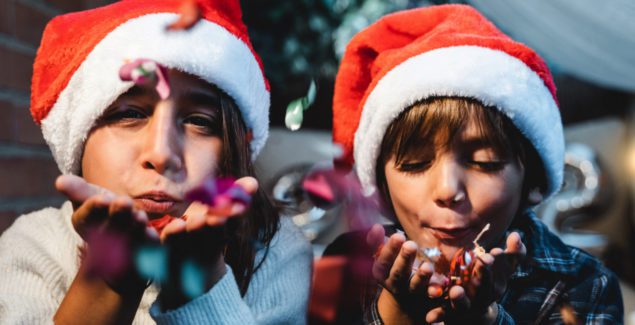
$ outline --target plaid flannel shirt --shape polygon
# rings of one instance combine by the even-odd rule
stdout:
[[[559,238],[549,231],[545,225],[537,219],[533,211],[529,211],[515,220],[510,229],[519,232],[527,248],[527,256],[512,275],[506,291],[498,302],[499,313],[495,324],[564,324],[561,313],[563,304],[572,307],[578,322],[582,324],[623,324],[623,305],[621,292],[616,276],[594,257],[579,249],[565,245]],[[380,290],[375,291],[368,307],[364,308],[363,323],[375,325],[383,324],[376,305]]]

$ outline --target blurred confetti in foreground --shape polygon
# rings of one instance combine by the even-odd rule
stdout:
[[[86,264],[88,274],[99,276],[107,279],[117,278],[125,274],[130,268],[130,254],[129,241],[125,235],[117,232],[100,229],[92,229],[87,232],[86,241],[89,248],[86,257]]]
[[[582,323],[578,321],[575,312],[573,308],[570,304],[566,303],[562,303],[560,310],[560,313],[562,318],[563,324],[568,325],[577,325]]]
[[[142,246],[137,250],[135,258],[136,266],[139,273],[142,277],[150,279],[157,283],[162,283],[167,280],[168,271],[168,259],[165,247],[156,245],[152,246]]]
[[[329,167],[317,167],[305,175],[302,186],[308,197],[318,207],[325,209],[329,209],[338,204],[343,204],[343,215],[347,218],[350,229],[368,229],[379,220],[380,214],[380,210],[376,196],[367,196],[363,195],[361,185],[358,179],[354,174],[342,169]]]
[[[205,285],[205,274],[202,267],[189,258],[183,262],[181,270],[181,278],[182,292],[188,297],[192,299],[198,297],[204,293]]]
[[[169,31],[184,30],[188,30],[192,28],[201,18],[201,10],[197,1],[195,0],[182,0],[181,6],[179,8],[179,18],[174,22],[165,28]]]
[[[290,102],[287,107],[285,118],[285,124],[287,128],[293,131],[297,130],[301,127],[303,120],[304,111],[310,107],[314,103],[316,95],[316,85],[314,79],[311,82],[306,96],[296,99]]]
[[[120,68],[119,73],[120,79],[123,81],[131,81],[138,85],[145,85],[149,83],[156,83],[155,88],[161,99],[169,98],[170,90],[167,72],[167,68],[152,60],[140,58],[125,64]]]
[[[230,216],[233,205],[238,204],[247,207],[251,202],[251,195],[240,186],[235,183],[235,179],[231,178],[214,178],[210,177],[204,181],[202,185],[187,192],[185,196],[188,201],[199,202],[208,206],[208,213],[220,216]]]

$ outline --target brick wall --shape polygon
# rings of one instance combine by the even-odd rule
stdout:
[[[0,0],[0,234],[20,215],[46,206],[57,205],[64,200],[54,189],[53,184],[59,172],[38,127],[34,124],[29,113],[30,80],[32,73],[32,65],[42,32],[46,24],[52,17],[65,12],[83,10],[109,3],[115,1],[109,0]]]

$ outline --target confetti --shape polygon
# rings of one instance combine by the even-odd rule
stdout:
[[[245,191],[242,187],[236,184],[234,179],[230,178],[209,178],[204,181],[202,185],[187,192],[185,196],[187,200],[199,202],[208,206],[208,213],[219,216],[230,216],[233,210],[234,204],[240,204],[246,207],[251,203],[251,195]]]
[[[152,82],[156,82],[155,89],[162,100],[169,98],[170,90],[167,72],[167,68],[152,60],[140,58],[125,64],[119,69],[119,76],[122,81],[131,81],[138,85],[144,85]]]
[[[486,253],[486,252],[485,248],[481,246],[478,242],[482,235],[490,229],[490,225],[488,222],[486,225],[480,232],[476,237],[473,242],[474,246],[474,251],[477,256],[479,256]]]
[[[172,220],[176,219],[177,218],[166,214],[162,217],[157,219],[150,220],[149,225],[149,226],[153,228],[158,232],[156,233],[161,234],[163,230]]]
[[[111,279],[120,277],[130,268],[130,261],[129,242],[126,236],[117,232],[99,229],[92,229],[87,232],[86,242],[89,248],[86,257],[86,267],[89,274]]]
[[[140,275],[144,277],[152,280],[158,283],[162,283],[167,280],[168,271],[168,260],[166,248],[162,246],[154,245],[152,246],[145,246],[139,247],[135,254],[135,265]]]
[[[560,309],[560,313],[562,318],[563,323],[566,325],[573,325],[582,324],[578,320],[576,316],[575,310],[573,308],[570,304],[563,302]]]
[[[179,8],[179,18],[174,22],[166,27],[167,31],[184,30],[188,30],[192,28],[202,17],[201,13],[201,9],[198,4],[196,0],[183,0],[181,5]]]
[[[454,256],[450,264],[449,277],[452,285],[461,285],[465,283],[469,282],[474,267],[475,255],[474,251],[466,249],[459,249]]]
[[[188,259],[183,262],[181,270],[181,279],[182,291],[185,295],[191,299],[193,299],[203,294],[205,290],[205,274],[202,268],[192,260]]]
[[[314,103],[316,95],[317,88],[315,82],[312,80],[309,86],[309,88],[306,96],[296,99],[292,101],[288,104],[285,116],[285,123],[286,127],[292,131],[298,130],[301,126],[303,122],[303,115],[305,110],[306,110]]]

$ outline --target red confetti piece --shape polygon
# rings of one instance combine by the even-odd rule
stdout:
[[[188,30],[192,28],[202,17],[201,12],[199,5],[196,0],[183,0],[181,5],[179,8],[179,16],[178,20],[167,26],[167,30],[173,31],[176,30]]]
[[[177,218],[166,214],[162,217],[157,219],[150,220],[149,222],[149,226],[153,228],[157,231],[158,234],[161,234],[162,230],[172,221]]]

